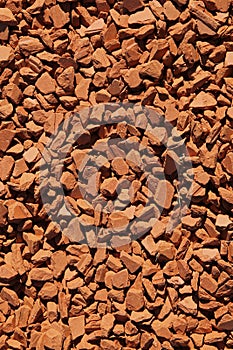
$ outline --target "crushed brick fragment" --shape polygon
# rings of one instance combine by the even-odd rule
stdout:
[[[150,7],[145,7],[144,10],[137,11],[136,13],[130,15],[128,21],[129,26],[132,25],[142,25],[155,23],[156,20],[152,12],[149,8]]]
[[[14,53],[13,49],[10,46],[6,46],[0,45],[0,66],[3,67],[7,66],[14,58]]]

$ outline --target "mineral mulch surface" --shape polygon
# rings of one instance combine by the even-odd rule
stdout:
[[[0,350],[34,350],[87,349],[120,350],[140,349],[161,350],[183,349],[220,350],[233,349],[233,149],[233,18],[232,5],[229,0],[190,0],[156,1],[128,0],[62,1],[50,0],[22,1],[2,0],[0,4],[0,287]],[[74,131],[79,135],[65,157],[67,139],[71,134],[65,128],[71,115],[75,115]],[[49,216],[41,196],[46,194],[53,216],[59,219],[59,226]],[[59,155],[64,158],[61,177],[57,178],[53,166],[59,162]],[[189,160],[192,165],[179,179],[177,168]],[[59,134],[54,144],[48,143],[58,127]],[[63,202],[72,208],[72,221]],[[184,144],[188,154],[180,154],[179,149]],[[63,189],[63,196],[58,195],[59,183]]]

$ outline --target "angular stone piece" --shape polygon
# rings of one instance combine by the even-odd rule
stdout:
[[[151,11],[149,7],[146,7],[145,9],[141,11],[137,11],[137,12],[131,15],[130,16],[128,22],[129,26],[132,25],[141,25],[152,24],[156,22],[156,19]]]
[[[156,189],[155,196],[155,202],[161,207],[167,210],[171,207],[172,201],[175,191],[174,187],[171,184],[171,183],[166,180],[160,180]]]
[[[143,259],[141,257],[134,255],[136,256],[129,255],[127,252],[123,251],[122,250],[120,257],[123,263],[129,271],[132,275],[133,274],[141,267],[143,263]]]
[[[217,105],[217,101],[212,94],[201,91],[194,99],[190,105],[191,109],[192,108],[206,109],[214,107]]]
[[[28,36],[22,36],[19,40],[19,47],[22,52],[27,55],[32,54],[34,54],[43,50],[44,49],[44,45],[41,43],[39,39]]]
[[[4,264],[0,266],[0,282],[4,283],[8,283],[9,284],[15,280],[18,276],[18,273],[8,264]]]
[[[113,286],[119,289],[122,289],[127,287],[128,285],[128,271],[125,269],[118,272],[114,275],[112,280]]]
[[[100,188],[101,192],[104,196],[111,197],[115,195],[116,194],[117,184],[118,186],[118,181],[115,177],[104,180],[105,181],[101,184]]]
[[[208,263],[222,259],[219,253],[218,249],[214,248],[213,249],[209,248],[201,248],[199,249],[194,251],[194,256],[196,256],[200,261],[204,263]]]
[[[144,298],[142,290],[138,289],[136,289],[132,287],[133,288],[130,288],[126,296],[126,308],[131,311],[138,311],[142,309],[144,305]]]
[[[0,23],[3,24],[13,26],[17,25],[17,21],[14,16],[12,12],[9,8],[5,7],[6,8],[0,8]]]
[[[83,315],[79,315],[81,316],[73,317],[69,318],[68,322],[71,331],[72,339],[75,340],[80,337],[84,335],[85,333],[85,316]]]
[[[142,66],[142,67],[140,70],[140,76],[142,76],[144,78],[148,77],[153,79],[158,82],[162,75],[163,67],[164,67],[163,64],[156,60],[152,60],[154,61],[151,61]]]
[[[142,0],[133,0],[129,1],[127,0],[123,0],[123,9],[124,7],[127,11],[132,12],[134,12],[142,8],[143,8],[144,4]]]
[[[14,58],[14,53],[13,49],[9,46],[6,46],[0,45],[0,66],[3,67],[4,67],[10,63]]]
[[[54,28],[58,28],[56,29],[62,28],[68,23],[70,19],[69,17],[69,13],[65,13],[61,8],[59,5],[54,5],[56,6],[52,6],[49,11],[50,11],[50,16],[53,22],[54,26]]]
[[[8,200],[8,219],[11,223],[12,222],[19,220],[24,220],[32,217],[32,215],[28,209],[27,209],[23,203],[14,200],[10,200],[9,202]]]
[[[41,75],[41,76],[37,81],[35,85],[38,90],[43,94],[47,94],[54,93],[55,91],[55,83],[54,79],[52,79],[49,73],[46,72]]]

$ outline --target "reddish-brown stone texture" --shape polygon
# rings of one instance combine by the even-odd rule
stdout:
[[[0,349],[38,350],[53,349],[128,350],[132,349],[153,350],[171,349],[222,350],[233,349],[233,280],[233,103],[233,45],[232,40],[233,24],[232,2],[228,0],[85,0],[81,1],[65,0],[1,0],[0,8]],[[71,116],[71,112],[81,112],[76,126],[80,134],[74,147],[66,157],[60,180],[52,173],[43,173],[44,182],[49,182],[48,198],[57,217],[63,218],[61,231],[47,217],[39,192],[40,165],[44,146],[60,124]],[[170,138],[165,128],[157,125],[157,115],[170,122],[182,135],[194,167],[194,178],[190,193],[177,181],[176,166],[180,167],[185,159],[175,152],[181,146],[175,133]],[[132,123],[127,124],[123,117],[118,123],[116,118],[123,115],[121,107],[115,114],[100,108],[91,115],[93,125],[102,123],[104,113],[109,125],[87,130],[86,125],[88,117],[84,108],[107,103],[131,102],[131,107],[126,111]],[[104,243],[109,237],[103,229],[100,248],[92,248],[96,232],[85,228],[92,226],[113,230],[112,247],[105,247]],[[51,146],[51,152],[44,155],[43,163],[49,161],[57,148],[62,154],[65,141],[70,135],[61,130],[59,136]],[[59,208],[60,198],[56,193],[58,182],[63,186],[66,202],[76,217],[67,224],[67,206]],[[182,199],[190,197],[190,205],[182,215],[174,209],[182,205]],[[91,149],[96,152],[91,163],[86,166],[86,156]],[[145,155],[142,162],[140,150],[149,149],[152,158]],[[149,118],[143,111],[140,105],[151,107]],[[167,230],[170,218],[177,224],[175,228]],[[121,139],[119,144],[110,143],[116,138]]]

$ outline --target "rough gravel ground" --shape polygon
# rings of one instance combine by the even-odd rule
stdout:
[[[49,0],[23,1],[1,0],[0,11],[0,349],[33,350],[87,349],[120,350],[140,349],[161,350],[179,349],[224,350],[233,349],[233,152],[232,148],[233,140],[233,22],[232,3],[228,0],[187,0],[157,1],[127,0],[63,1]],[[48,162],[55,159],[54,152],[44,153],[45,146],[59,125],[70,118],[73,112],[79,112],[75,129],[79,128],[80,134],[65,160],[61,178],[57,179],[53,171],[42,173],[44,184],[48,183],[52,210],[61,220],[61,231],[49,219],[42,202],[39,184],[40,173]],[[176,134],[169,136],[156,118],[161,118],[177,129],[184,140],[191,159],[194,175],[192,191],[188,193],[177,177],[176,168],[180,163]],[[126,123],[121,110],[117,112],[122,118],[113,123],[114,110],[106,111],[106,103],[131,104],[127,112],[131,123]],[[62,184],[66,199],[76,216],[72,225],[68,226],[66,208],[60,208],[61,199],[57,194],[58,182]],[[94,111],[92,117],[100,126],[87,131],[88,107],[104,104],[101,112]],[[102,248],[92,248],[95,231],[84,228],[101,227]],[[54,149],[64,152],[67,133],[62,129]],[[144,157],[146,168],[140,169],[140,153],[135,144],[150,151],[150,157]],[[191,201],[181,219],[176,210],[189,195]],[[89,167],[82,166],[82,161],[93,148],[96,152]],[[114,233],[111,243],[117,242],[117,248],[104,247],[110,228]],[[178,220],[174,229],[166,230],[170,219]],[[112,147],[111,140],[121,138],[120,145]],[[146,115],[141,106],[149,106],[152,114]],[[163,210],[158,222],[154,221],[161,206]],[[131,234],[129,243],[122,231]],[[150,176],[151,187],[146,184],[146,176]],[[167,141],[174,149],[166,150]],[[130,225],[137,218],[139,223]]]

